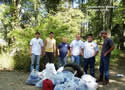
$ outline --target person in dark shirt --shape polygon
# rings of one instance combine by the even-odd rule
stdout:
[[[67,57],[69,53],[70,47],[68,43],[67,44],[67,40],[64,36],[62,39],[62,43],[59,44],[58,49],[59,63],[59,67],[64,66],[65,65],[67,61]]]
[[[99,72],[100,70],[100,77],[98,81],[99,82],[103,82],[104,85],[107,85],[109,82],[109,65],[111,52],[114,48],[114,46],[112,41],[109,37],[108,39],[107,32],[106,31],[102,31],[101,34],[102,38],[103,36],[104,42],[102,46],[101,57]],[[103,76],[105,75],[105,80],[103,80]]]

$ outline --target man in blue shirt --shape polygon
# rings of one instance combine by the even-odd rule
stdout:
[[[101,58],[100,65],[100,70],[99,68],[100,72],[100,80],[99,78],[98,82],[102,82],[103,80],[103,76],[105,76],[105,80],[104,80],[103,84],[106,85],[109,83],[109,71],[110,57],[111,53],[114,48],[114,45],[111,39],[109,37],[108,39],[107,32],[106,31],[102,31],[101,34],[102,38],[103,36],[104,42],[102,46]]]
[[[64,66],[65,65],[67,61],[67,57],[69,53],[70,47],[68,43],[67,44],[67,40],[64,36],[62,39],[62,43],[59,44],[58,49],[59,63],[59,67]]]

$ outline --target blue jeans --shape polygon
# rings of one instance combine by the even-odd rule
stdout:
[[[109,62],[110,56],[104,56],[106,57],[102,56],[101,55],[100,67],[99,71],[100,69],[100,79],[103,79],[104,74],[105,76],[105,80],[109,80]]]
[[[67,56],[63,57],[59,57],[59,67],[64,66],[67,62]]]
[[[38,55],[32,54],[31,59],[31,65],[30,70],[31,72],[34,68],[34,65],[36,61],[36,71],[39,71],[39,65],[40,59],[40,55]]]
[[[86,58],[88,59],[84,58],[83,65],[84,70],[85,74],[87,74],[88,68],[89,64],[90,66],[90,76],[91,74],[94,78],[95,75],[94,74],[95,70],[94,72],[95,66],[95,57],[90,57],[92,58]]]
[[[79,66],[81,62],[81,56],[80,55],[76,56],[73,56],[72,54],[71,59],[72,63],[77,63]]]

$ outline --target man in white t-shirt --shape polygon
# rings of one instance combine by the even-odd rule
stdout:
[[[70,45],[71,57],[72,64],[73,63],[77,63],[79,66],[81,62],[81,51],[83,42],[80,40],[80,34],[79,34],[77,35],[76,36],[76,40],[73,40]]]
[[[86,41],[83,45],[83,53],[82,53],[84,58],[83,65],[84,69],[84,73],[87,74],[88,67],[90,64],[90,74],[94,77],[95,76],[94,73],[95,59],[95,57],[99,51],[98,45],[93,41],[93,37],[92,34],[89,34],[88,37],[88,41]]]
[[[39,67],[40,57],[43,53],[41,52],[44,50],[42,50],[44,46],[43,40],[41,39],[40,38],[40,33],[38,32],[35,33],[35,38],[33,38],[30,42],[30,51],[31,61],[31,65],[30,70],[32,71],[34,68],[34,65],[36,61],[36,68],[35,68],[38,72],[39,71]]]

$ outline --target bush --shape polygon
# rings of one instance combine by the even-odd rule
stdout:
[[[11,51],[15,48],[19,48],[19,52],[14,56],[14,69],[18,69],[29,70],[30,65],[30,61],[29,50],[29,44],[31,39],[35,36],[35,32],[38,31],[39,31],[41,35],[40,35],[43,40],[44,40],[49,36],[49,32],[54,32],[55,38],[57,42],[57,46],[62,40],[62,37],[67,37],[69,43],[70,42],[74,39],[76,34],[81,31],[80,30],[81,26],[80,23],[83,22],[83,17],[84,17],[83,13],[79,10],[75,9],[69,9],[71,10],[67,10],[61,11],[59,12],[54,15],[52,15],[48,14],[47,17],[41,18],[39,19],[43,19],[34,27],[28,27],[24,29],[18,29],[14,30],[9,33],[9,37],[12,38],[14,37],[15,39],[11,46]],[[42,58],[41,61],[41,65],[42,65],[44,58]]]

